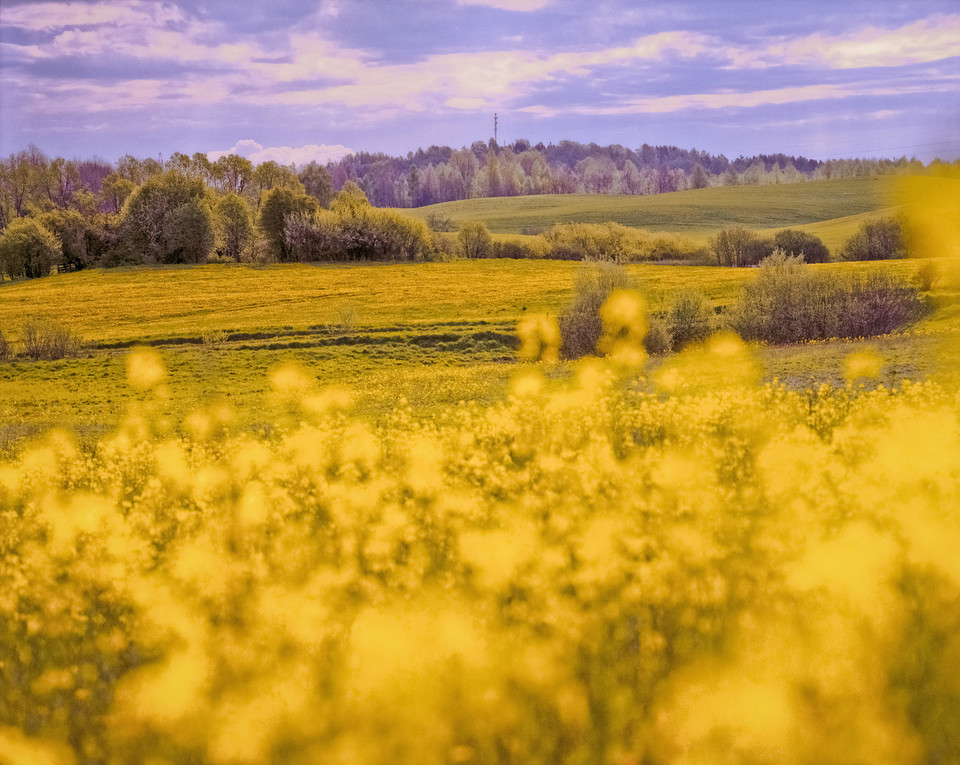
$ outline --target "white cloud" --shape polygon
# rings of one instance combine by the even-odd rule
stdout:
[[[526,12],[538,10],[549,4],[550,0],[457,0],[458,4],[463,5],[475,5],[486,6],[504,10]]]
[[[225,155],[234,154],[245,157],[255,165],[268,161],[274,161],[282,165],[288,165],[293,164],[299,166],[309,164],[312,160],[324,165],[327,161],[336,161],[353,152],[353,150],[342,145],[306,145],[298,147],[283,146],[266,148],[261,144],[251,139],[242,139],[233,147],[224,151],[212,151],[207,153],[208,160],[215,161]]]
[[[836,69],[875,67],[895,67],[918,63],[932,62],[960,55],[960,15],[947,15],[923,19],[895,29],[880,29],[873,27],[842,35],[825,36],[820,33],[801,38],[779,42],[758,50],[729,48],[725,51],[731,62],[731,68],[763,68],[786,65],[803,66],[825,66]]]
[[[100,2],[95,4],[82,2],[38,2],[4,9],[3,24],[7,26],[34,31],[48,31],[70,27],[82,27],[108,25],[138,24],[148,20],[154,23],[178,22],[183,20],[182,13],[174,6],[151,2]]]
[[[878,96],[900,96],[912,93],[953,92],[957,86],[957,78],[953,77],[936,84],[923,83],[914,85],[899,83],[892,85],[879,85],[875,83],[855,83],[801,86],[749,91],[726,91],[628,99],[610,106],[577,106],[570,108],[560,108],[537,105],[526,107],[519,110],[537,117],[550,118],[565,114],[596,115],[663,114],[691,110],[705,110],[735,108],[749,108],[767,105],[780,105],[792,103],[823,100],[837,100],[851,97]],[[875,112],[886,116],[896,112]]]

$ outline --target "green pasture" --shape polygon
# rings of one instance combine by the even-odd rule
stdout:
[[[886,211],[897,204],[898,177],[882,176],[761,186],[719,187],[650,196],[554,195],[476,199],[446,203],[405,211],[421,220],[433,215],[448,218],[456,225],[468,220],[483,220],[493,233],[518,234],[571,222],[601,223],[609,221],[657,232],[671,232],[697,239],[705,239],[721,227],[740,224],[759,229],[814,226],[837,219],[874,215]],[[826,244],[833,250],[839,243],[829,227],[824,230]],[[845,237],[847,228],[841,225],[836,233]]]
[[[169,367],[169,396],[162,405],[173,419],[202,406],[226,403],[234,412],[238,426],[253,428],[270,419],[277,405],[269,392],[269,371],[291,360],[306,368],[321,386],[341,384],[353,391],[356,409],[374,418],[383,417],[405,400],[419,416],[432,416],[463,400],[488,401],[504,397],[507,382],[517,369],[515,331],[518,320],[534,312],[558,313],[569,302],[580,263],[553,261],[485,260],[401,265],[281,265],[266,267],[216,265],[84,271],[0,286],[0,327],[16,348],[23,317],[41,315],[61,321],[83,337],[86,346],[80,358],[43,362],[19,358],[0,364],[0,449],[50,427],[66,426],[95,435],[116,425],[137,397],[125,384],[125,355],[131,345],[150,344],[160,351]],[[889,385],[938,373],[943,344],[960,325],[960,290],[952,277],[935,297],[936,310],[909,334],[868,341],[888,361],[880,379]],[[720,311],[734,303],[743,284],[755,276],[755,270],[637,264],[627,269],[653,312],[665,311],[677,291],[700,290]],[[794,387],[843,383],[843,358],[861,345],[853,341],[786,348],[757,349],[765,380],[777,378]],[[837,263],[811,267],[843,272],[863,272],[878,268],[910,279],[920,265],[912,260],[878,263]],[[553,374],[567,374],[563,364]]]

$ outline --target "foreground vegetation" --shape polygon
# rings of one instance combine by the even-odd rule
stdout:
[[[890,763],[948,761],[959,756],[960,722],[955,675],[960,594],[957,564],[958,427],[957,396],[933,383],[858,393],[855,387],[804,392],[756,384],[757,365],[739,340],[723,337],[648,369],[586,362],[566,381],[551,382],[543,365],[524,366],[501,403],[456,405],[424,422],[402,404],[378,424],[350,412],[350,391],[318,387],[313,375],[289,365],[270,374],[271,430],[261,436],[235,430],[229,406],[206,406],[173,419],[165,414],[171,381],[155,351],[134,351],[123,361],[134,401],[121,427],[81,451],[69,435],[54,432],[0,467],[2,551],[0,743],[15,761],[293,763],[828,761]],[[610,337],[640,336],[621,324],[638,315],[631,310],[607,318]],[[846,360],[851,384],[872,371],[862,354]]]

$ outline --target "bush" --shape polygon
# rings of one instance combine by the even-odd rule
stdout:
[[[466,221],[460,227],[457,238],[461,256],[468,259],[481,258],[488,258],[493,256],[493,240],[487,226],[479,221]]]
[[[735,267],[752,266],[757,265],[774,251],[775,247],[772,239],[763,238],[754,231],[744,226],[739,225],[720,230],[711,241],[711,247],[716,257],[718,265]]]
[[[598,264],[591,268],[581,270],[577,275],[572,304],[559,316],[558,323],[561,334],[561,355],[568,359],[574,359],[595,353],[597,344],[601,337],[603,328],[600,312],[603,305],[614,290],[629,288],[629,279],[625,270],[612,264]]]
[[[59,263],[61,258],[60,244],[56,237],[35,218],[17,218],[12,220],[0,236],[0,268],[11,278],[35,278],[48,275],[53,265]]]
[[[848,261],[859,261],[903,258],[907,256],[902,224],[895,218],[884,218],[865,222],[858,231],[845,242],[840,251],[841,259]]]
[[[432,234],[425,223],[388,210],[381,210],[370,207],[359,211],[335,206],[333,211],[319,209],[312,212],[296,212],[287,216],[284,231],[284,250],[287,261],[309,262],[314,261],[413,261],[432,260],[436,252],[434,243],[436,235]]]
[[[648,331],[644,339],[644,348],[648,354],[661,354],[671,352],[673,345],[673,339],[671,334],[670,327],[666,320],[661,317],[651,316],[649,319],[649,326]]]
[[[442,233],[455,232],[457,228],[452,219],[447,216],[442,215],[438,213],[431,213],[426,216],[425,221],[428,227],[434,232]]]
[[[494,241],[494,252],[493,257],[499,258],[520,259],[536,259],[545,257],[540,241],[536,239],[526,241],[517,239],[504,240]]]
[[[0,361],[4,361],[9,360],[12,356],[12,350],[1,329],[0,332]]]
[[[599,261],[620,263],[643,259],[643,248],[646,236],[644,232],[612,222],[600,224],[575,223],[567,224],[558,224],[542,235],[546,248],[546,257],[554,259]]]
[[[800,258],[778,251],[762,262],[756,279],[744,286],[740,300],[731,313],[730,324],[744,339],[780,344],[835,338],[863,337],[886,334],[901,328],[920,316],[924,307],[916,289],[908,283],[883,273],[842,277],[836,274],[808,268]]]
[[[788,256],[797,256],[802,255],[805,263],[825,263],[830,261],[830,252],[819,237],[803,231],[792,229],[786,229],[775,233],[773,240],[775,247],[781,250]]]
[[[684,290],[677,295],[667,317],[669,323],[672,349],[678,350],[690,344],[706,340],[714,332],[715,313],[710,303],[701,293],[690,290]]]
[[[717,263],[715,255],[712,251],[689,240],[672,235],[659,235],[651,238],[644,244],[641,260],[665,262],[681,262],[689,264],[706,264],[713,265]]]
[[[939,264],[934,261],[927,260],[922,263],[914,277],[914,282],[921,291],[928,292],[932,290],[941,280],[943,275]]]
[[[79,352],[82,344],[81,338],[60,323],[50,319],[35,317],[24,321],[22,331],[22,339],[24,354],[35,360],[55,360],[75,355]]]

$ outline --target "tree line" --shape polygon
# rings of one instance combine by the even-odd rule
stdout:
[[[175,153],[164,161],[123,156],[117,161],[51,159],[33,145],[0,161],[0,277],[29,278],[47,275],[52,269],[77,270],[91,266],[221,261],[412,260],[471,255],[478,248],[466,237],[447,237],[384,207],[426,203],[444,197],[587,191],[594,193],[651,193],[724,183],[794,181],[801,178],[920,171],[926,168],[914,160],[835,160],[824,162],[773,154],[731,161],[699,151],[645,146],[638,150],[564,142],[554,147],[517,142],[506,147],[481,143],[459,150],[435,147],[409,154],[406,159],[354,154],[337,163],[284,166],[270,160],[256,165],[246,158],[228,154],[212,162],[206,155]],[[544,232],[543,241],[527,246],[501,242],[479,248],[485,256],[595,258],[579,247],[597,233]],[[630,240],[637,259],[703,260],[703,252],[667,237],[651,238],[604,230],[603,234],[621,248]],[[733,242],[717,242],[714,255],[720,265],[754,265],[774,247],[740,232]],[[806,246],[807,261],[814,260],[814,252]]]
[[[925,165],[915,159],[844,159],[823,161],[781,154],[763,154],[729,160],[726,156],[672,146],[643,145],[635,150],[618,145],[603,146],[567,141],[547,145],[521,140],[502,146],[490,140],[459,149],[433,146],[397,158],[385,154],[355,153],[327,166],[336,189],[351,180],[359,185],[375,206],[414,207],[473,198],[564,193],[648,195],[723,185],[756,185],[922,171]]]

